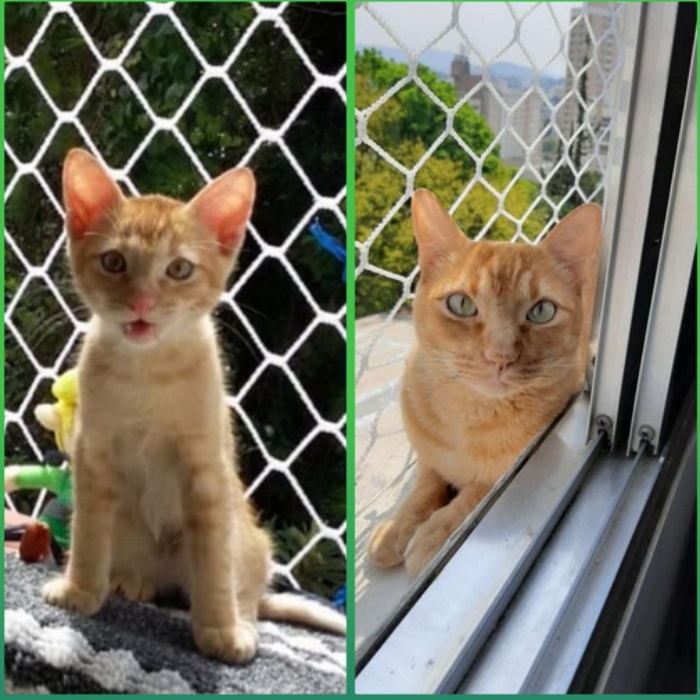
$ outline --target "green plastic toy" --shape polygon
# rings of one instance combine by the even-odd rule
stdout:
[[[27,526],[20,543],[20,556],[26,561],[39,561],[49,555],[51,539],[65,552],[70,548],[70,518],[72,511],[72,475],[66,462],[62,467],[52,466],[12,466],[5,469],[5,493],[22,489],[47,489],[56,496],[46,507],[35,523]],[[52,393],[57,401],[53,404],[42,404],[36,407],[35,416],[43,426],[54,432],[56,443],[61,452],[69,457],[72,451],[75,414],[78,402],[77,370],[72,369],[60,376],[52,385]]]

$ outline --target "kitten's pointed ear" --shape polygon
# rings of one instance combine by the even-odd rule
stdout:
[[[92,155],[81,149],[71,149],[65,159],[63,169],[63,199],[66,212],[66,225],[70,236],[75,239],[79,239],[102,219],[106,213],[124,199],[121,190],[104,168]]]
[[[602,220],[602,210],[597,204],[589,203],[578,207],[566,216],[547,236],[540,246],[557,259],[569,272],[577,284],[582,284],[595,274],[600,249]]]
[[[252,171],[246,168],[237,168],[223,173],[200,191],[187,206],[204,225],[218,238],[222,254],[230,254],[237,252],[243,241],[255,198],[256,184]]]
[[[422,275],[428,274],[437,262],[462,245],[469,241],[434,194],[427,189],[418,189],[413,194],[411,206],[414,232],[419,250],[419,262]]]

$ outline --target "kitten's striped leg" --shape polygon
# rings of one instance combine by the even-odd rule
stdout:
[[[185,519],[185,539],[190,561],[191,581],[191,616],[196,644],[203,653],[230,663],[241,663],[250,660],[257,653],[258,633],[252,621],[243,619],[240,613],[232,553],[234,546],[245,546],[244,542],[238,542],[236,519],[245,507],[242,495],[236,496],[225,465],[215,466],[204,461],[188,465],[191,476],[183,494],[183,504]]]
[[[71,547],[66,575],[53,580],[44,586],[43,593],[44,600],[51,604],[85,614],[93,614],[100,609],[109,592],[109,572],[111,561],[112,530],[116,511],[116,493],[110,481],[110,475],[114,473],[110,468],[107,455],[96,451],[89,452],[78,444],[74,460],[74,510],[71,526]]]
[[[403,561],[406,549],[417,528],[435,511],[443,506],[448,500],[448,485],[434,470],[418,466],[418,473],[412,490],[406,499],[399,507],[393,519],[379,524],[373,531],[369,544],[369,555],[378,566],[385,567],[395,566]]]

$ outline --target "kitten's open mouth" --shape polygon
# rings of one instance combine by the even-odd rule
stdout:
[[[129,322],[122,325],[123,331],[127,338],[136,342],[146,342],[155,338],[157,334],[157,327],[156,325],[140,319],[140,320]]]

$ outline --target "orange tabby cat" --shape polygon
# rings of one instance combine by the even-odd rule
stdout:
[[[378,565],[388,567],[404,562],[410,575],[416,576],[535,436],[557,416],[572,396],[581,390],[585,373],[600,242],[601,209],[592,203],[580,207],[566,217],[539,246],[468,240],[432,193],[426,190],[417,190],[412,201],[414,231],[418,243],[421,278],[413,306],[417,343],[407,362],[402,386],[401,403],[405,428],[417,458],[417,476],[412,491],[391,520],[377,526],[369,544],[369,554]],[[457,495],[449,501],[448,485],[457,489]]]
[[[71,552],[66,576],[48,583],[43,594],[48,602],[90,615],[100,609],[110,590],[144,602],[160,591],[180,587],[189,593],[195,641],[203,652],[230,662],[244,662],[256,653],[258,637],[254,622],[259,615],[305,622],[343,633],[345,621],[341,614],[295,596],[266,596],[265,591],[270,575],[270,543],[249,506],[235,468],[235,451],[215,330],[210,317],[240,249],[253,204],[256,180],[248,169],[232,169],[217,178],[186,204],[158,195],[127,199],[99,163],[83,150],[71,150],[64,163],[63,182],[71,266],[77,290],[93,313],[78,364],[80,401],[72,466],[74,473],[74,509]]]

